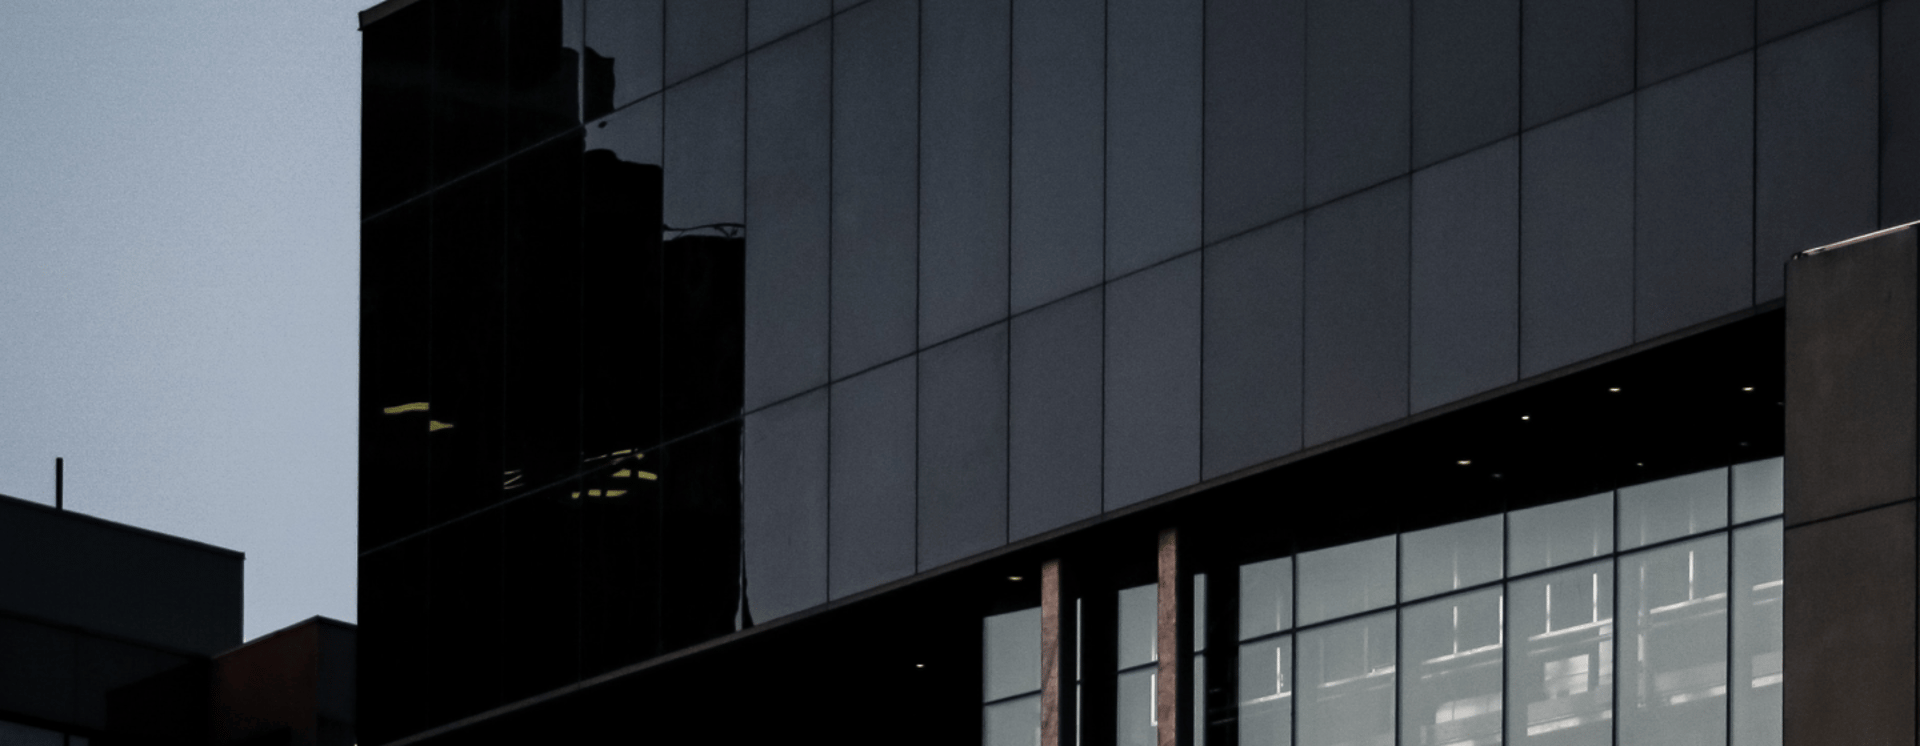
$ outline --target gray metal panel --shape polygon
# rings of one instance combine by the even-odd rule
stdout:
[[[1521,376],[1531,376],[1628,345],[1633,341],[1634,110],[1632,98],[1624,98],[1526,133],[1522,138],[1521,255]]]
[[[1308,0],[1307,21],[1306,197],[1309,204],[1322,203],[1405,173],[1408,169],[1410,141],[1409,97],[1411,28],[1409,0]]]
[[[1793,253],[1873,231],[1877,218],[1879,28],[1877,12],[1864,11],[1761,48],[1758,59],[1756,188],[1755,301],[1762,302],[1781,297],[1784,291],[1784,264]]]
[[[1821,523],[1786,529],[1785,542],[1784,642],[1783,705],[1784,744],[1815,744],[1831,741],[1837,732],[1858,743],[1912,744],[1915,740],[1914,630],[1917,623],[1913,590],[1916,583],[1915,507],[1910,503],[1890,506]]]
[[[1301,446],[1301,400],[1303,284],[1303,218],[1296,217],[1207,248],[1204,256],[1203,435],[1203,478],[1208,479],[1298,450]]]
[[[744,403],[749,410],[828,382],[829,302],[829,203],[828,194],[830,134],[830,33],[823,24],[754,53],[749,58],[746,221],[749,228],[746,257]]]
[[[665,10],[665,82],[670,85],[740,55],[745,51],[746,15],[746,0],[667,0]]]
[[[1107,17],[1108,33],[1107,72],[1106,278],[1115,278],[1201,245],[1203,17],[1201,0],[1109,0]]]
[[[1103,279],[1105,84],[1104,3],[1100,0],[1029,0],[1015,4],[1013,11],[1012,124],[1011,310],[1024,311],[1094,285]]]
[[[1641,91],[1637,94],[1635,298],[1635,340],[1649,339],[1750,306],[1753,299],[1753,58],[1743,55]]]
[[[1008,397],[1008,325],[1001,323],[920,353],[918,527],[918,568],[927,569],[1005,544],[1007,529]]]
[[[1105,372],[1104,508],[1112,510],[1198,481],[1200,448],[1200,389],[1201,277],[1200,254],[1195,252],[1107,285]]]
[[[1295,212],[1303,208],[1303,169],[1305,0],[1209,0],[1206,10],[1204,235],[1209,243]]]
[[[1522,79],[1523,127],[1531,127],[1633,91],[1635,70],[1634,0],[1523,0]]]
[[[1413,48],[1412,163],[1417,168],[1514,134],[1519,124],[1520,0],[1434,0],[1417,4],[1413,9]]]
[[[1683,2],[1648,2],[1639,4],[1637,18],[1637,56],[1638,84],[1644,87],[1753,47],[1755,0],[1687,0]]]
[[[616,109],[655,93],[663,87],[664,38],[663,19],[665,0],[585,0],[584,17],[585,45],[595,55],[589,57],[586,69],[590,80],[610,87],[604,92],[612,97],[598,102],[589,102],[587,116],[595,115],[594,109],[603,106]],[[603,82],[593,65],[595,58],[605,63],[604,73],[607,79]]]
[[[1305,269],[1305,444],[1311,446],[1404,417],[1408,412],[1409,273],[1408,235],[1409,185],[1403,178],[1310,212],[1306,216]]]
[[[834,22],[832,192],[832,371],[836,380],[915,350],[917,335],[917,99],[918,5],[906,0],[875,0],[836,18]]]
[[[750,48],[759,46],[830,15],[833,10],[828,0],[748,0],[747,11],[747,40]]]
[[[1854,9],[1876,4],[1871,0],[1757,0],[1757,23],[1759,41],[1765,42],[1842,15]]]
[[[1416,412],[1450,402],[1517,380],[1519,349],[1519,140],[1509,139],[1414,174],[1412,182],[1411,371],[1411,409]]]
[[[76,645],[81,635],[75,632],[19,619],[0,617],[0,659],[8,662],[0,669],[0,710],[60,722],[74,722],[78,715],[75,684],[77,673],[75,663]]]
[[[829,597],[840,598],[911,574],[915,571],[916,359],[907,358],[834,384],[831,391],[830,442]]]
[[[1099,514],[1101,507],[1102,470],[1103,291],[1095,289],[1029,312],[1012,320],[1010,370],[1010,491],[1009,538],[1016,540]]]
[[[745,160],[745,60],[737,61],[668,89],[663,96],[664,108],[662,183],[662,219],[666,225],[678,228],[744,222],[743,187]]]
[[[744,480],[743,530],[746,602],[757,624],[827,602],[828,581],[828,391],[821,389],[745,417],[743,462]]]
[[[1896,0],[1882,6],[1881,66],[1881,159],[1880,163],[1881,193],[1879,224],[1884,227],[1920,220],[1920,169],[1913,165],[1920,162],[1920,0]]]
[[[924,347],[1006,317],[1008,300],[1009,86],[1009,12],[1007,0],[929,0],[922,5],[922,73],[920,153],[920,279],[919,344]]]

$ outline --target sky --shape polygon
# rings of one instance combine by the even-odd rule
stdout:
[[[317,614],[355,622],[359,108],[360,41],[355,14],[374,0],[223,1],[217,0],[7,0],[0,22],[0,406],[0,494],[52,504],[55,457],[65,457],[67,509],[245,552],[245,637],[250,639]]]

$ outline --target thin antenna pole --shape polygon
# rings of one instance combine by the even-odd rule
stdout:
[[[64,459],[60,457],[56,457],[56,510],[64,510]]]

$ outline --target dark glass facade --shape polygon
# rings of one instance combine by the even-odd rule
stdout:
[[[1897,2],[1826,2],[1822,11],[1686,2],[1688,11],[1552,0],[996,0],[395,0],[370,11],[365,28],[361,543],[365,743],[385,743],[502,707],[484,722],[597,721],[573,698],[530,700],[605,673],[696,714],[690,686],[749,697],[762,670],[870,672],[903,723],[928,717],[977,742],[981,700],[981,619],[1038,603],[1018,582],[1048,553],[1101,565],[1101,593],[1152,582],[1150,523],[1199,532],[1216,628],[1241,566],[1450,525],[1781,454],[1778,403],[1781,265],[1792,252],[1920,215],[1900,154],[1919,129],[1910,75],[1883,53],[1920,41]],[[1086,742],[1111,742],[1117,682],[1088,677]],[[1233,719],[1238,666],[1221,653],[1206,668],[1208,718]],[[955,679],[916,682],[860,634],[895,641]],[[791,716],[844,706],[818,692],[768,705]],[[1568,375],[1631,351],[1611,382]],[[693,725],[752,735],[771,720]],[[1756,33],[1688,33],[1699,24],[1743,23]],[[1232,744],[1235,731],[1208,720],[1208,742]],[[1131,670],[1089,647],[1083,663]],[[1513,432],[1525,411],[1560,411]]]

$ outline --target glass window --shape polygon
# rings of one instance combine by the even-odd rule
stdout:
[[[1117,606],[1119,616],[1117,668],[1124,669],[1156,661],[1157,583],[1119,590]]]
[[[1515,744],[1552,744],[1556,746],[1612,746],[1613,631],[1613,561],[1606,560],[1508,583],[1508,596],[1511,606],[1510,628],[1517,650],[1507,658],[1506,739]]]
[[[1494,587],[1404,607],[1401,617],[1402,671],[1400,682],[1402,746],[1481,746],[1500,743],[1503,694],[1504,600],[1501,588]]]
[[[1281,558],[1248,564],[1240,567],[1240,614],[1238,639],[1244,640],[1291,628],[1293,595],[1292,557]]]
[[[1508,516],[1509,533],[1508,572],[1514,576],[1606,555],[1613,551],[1613,494],[1608,492],[1574,500],[1511,512]]]
[[[1775,458],[1739,464],[1732,467],[1733,519],[1736,524],[1782,514],[1784,506],[1784,475],[1783,458]]]
[[[984,625],[985,666],[984,685],[984,701],[992,701],[1041,689],[1040,663],[1042,625],[1041,608],[1036,607],[986,617]]]
[[[1238,692],[1238,725],[1239,741],[1242,746],[1290,746],[1292,737],[1292,682],[1293,648],[1291,635],[1281,635],[1239,645]]]
[[[1732,671],[1731,722],[1733,741],[1736,746],[1776,746],[1783,741],[1782,661],[1783,641],[1783,522],[1777,520],[1736,530],[1733,534],[1732,601]]]
[[[1300,554],[1299,624],[1305,625],[1392,605],[1395,601],[1396,536],[1387,536],[1365,541]]]
[[[1629,549],[1727,526],[1728,484],[1728,469],[1713,469],[1619,489],[1619,513],[1620,549]]]
[[[1299,704],[1298,739],[1303,746],[1365,745],[1390,746],[1394,739],[1396,619],[1393,613],[1380,613],[1299,633],[1299,689],[1303,695]]]
[[[1039,746],[1041,733],[1041,694],[1035,693],[1029,695],[987,705],[984,709],[985,746]]]
[[[1157,746],[1157,728],[1155,688],[1158,677],[1153,667],[1144,667],[1119,674],[1116,686],[1118,701],[1116,728],[1116,743],[1122,746]]]
[[[1718,534],[1623,557],[1620,561],[1621,638],[1625,644],[1620,656],[1620,740],[1626,743],[1724,743],[1726,726],[1727,640],[1727,535]]]
[[[1495,515],[1401,535],[1400,592],[1402,600],[1418,599],[1497,580],[1503,578],[1504,528],[1503,516]]]

